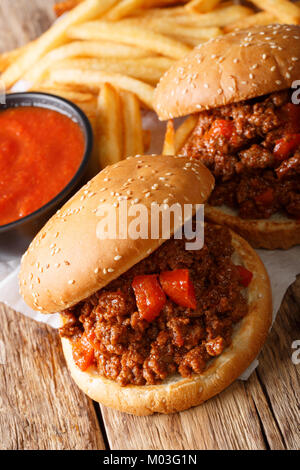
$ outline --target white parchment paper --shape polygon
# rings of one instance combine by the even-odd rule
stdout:
[[[30,309],[25,303],[19,294],[18,283],[18,275],[21,256],[29,244],[30,240],[25,238],[21,240],[11,233],[4,237],[0,237],[0,302],[3,302],[17,311],[37,321],[43,322],[55,328],[59,327],[59,319],[58,315],[44,315]],[[264,250],[257,250],[268,271],[271,280],[273,295],[273,321],[276,316],[285,292],[300,271],[300,246],[285,251],[281,250],[272,251]],[[154,113],[150,112],[145,112],[143,118],[143,124],[145,129],[150,129],[152,136],[152,143],[149,153],[161,153],[163,139],[165,128],[165,124],[159,123]],[[240,378],[245,381],[257,366],[259,361],[255,360]],[[16,86],[18,91],[24,91],[25,86],[21,83]]]

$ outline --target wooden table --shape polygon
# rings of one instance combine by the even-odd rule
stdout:
[[[0,304],[1,331],[0,338],[5,350],[1,355],[4,364],[0,366],[0,449],[153,449],[158,450],[185,449],[300,449],[299,424],[299,369],[292,361],[292,342],[300,338],[299,324],[300,296],[300,277],[288,290],[269,338],[260,356],[260,365],[247,382],[237,381],[220,395],[201,406],[179,414],[165,416],[135,417],[114,411],[94,403],[81,392],[72,381],[66,367],[57,332],[49,327],[32,321]],[[21,44],[40,34],[53,21],[52,6],[55,0],[0,0],[0,50],[5,50]]]

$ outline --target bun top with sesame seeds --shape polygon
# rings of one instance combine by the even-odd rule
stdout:
[[[231,33],[211,40],[196,47],[191,53],[171,67],[161,79],[155,91],[154,103],[157,114],[161,120],[173,118],[218,107],[235,102],[260,96],[291,87],[293,82],[300,78],[300,26],[275,24],[275,25],[262,26]]]
[[[209,170],[196,160],[182,157],[148,156],[133,157],[107,167],[82,188],[52,217],[34,239],[22,259],[20,275],[20,291],[27,304],[34,309],[46,313],[58,312],[77,304],[118,277],[158,248],[165,240],[161,238],[144,238],[132,239],[118,230],[119,238],[107,234],[107,227],[103,222],[103,217],[108,215],[107,209],[113,207],[117,219],[124,229],[125,222],[129,226],[133,216],[129,214],[130,207],[138,209],[138,204],[142,204],[146,210],[141,217],[147,217],[150,228],[152,203],[171,206],[175,204],[201,204],[207,200],[214,186],[214,179]],[[120,212],[127,207],[127,218],[120,218]],[[174,230],[171,216],[171,234]]]

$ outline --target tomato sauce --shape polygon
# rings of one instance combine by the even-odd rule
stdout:
[[[85,142],[83,133],[78,125],[66,116],[55,111],[37,107],[21,107],[0,111],[0,225],[4,225],[28,215],[43,206],[57,195],[67,184],[72,178],[78,169],[83,158]]]

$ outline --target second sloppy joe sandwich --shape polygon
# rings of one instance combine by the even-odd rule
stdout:
[[[246,241],[226,227],[205,223],[203,247],[188,251],[185,238],[174,238],[174,220],[171,224],[170,239],[160,237],[126,238],[105,237],[99,226],[99,214],[104,204],[112,204],[119,218],[122,203],[129,207],[142,204],[146,211],[140,213],[151,223],[151,208],[153,204],[185,206],[205,203],[213,189],[214,179],[208,169],[196,160],[183,157],[140,156],[128,159],[106,168],[87,184],[49,221],[32,242],[22,261],[20,276],[20,290],[25,300],[33,309],[46,313],[60,312],[63,324],[60,330],[65,357],[73,378],[80,388],[93,399],[107,406],[138,415],[176,412],[200,404],[223,390],[245,370],[257,355],[265,340],[271,321],[271,294],[268,276],[258,256]]]
[[[177,154],[191,156],[205,164],[215,176],[216,183],[206,208],[206,216],[216,223],[226,224],[246,238],[253,246],[271,249],[287,248],[300,243],[300,115],[299,92],[300,60],[300,26],[279,24],[253,28],[228,34],[211,40],[198,46],[188,55],[173,66],[162,78],[156,89],[155,106],[160,119],[170,119],[191,114],[196,119],[181,148],[174,150]]]

